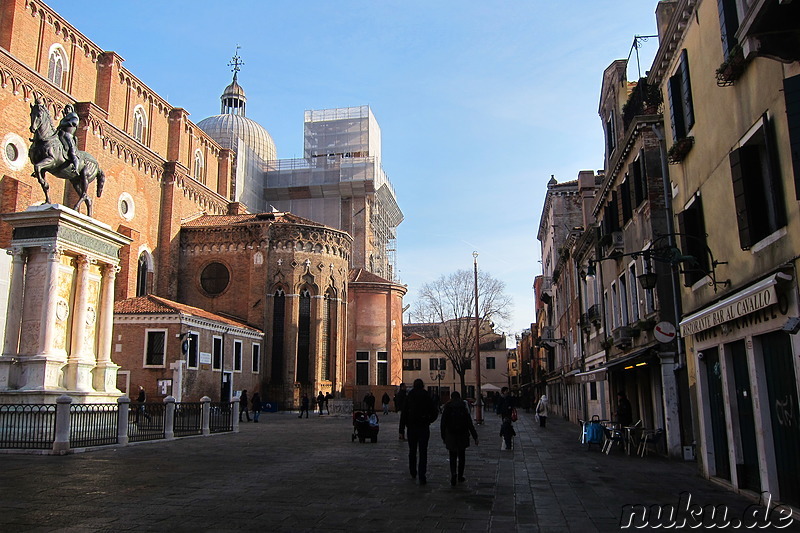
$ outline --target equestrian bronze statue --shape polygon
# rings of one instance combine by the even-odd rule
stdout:
[[[50,204],[49,186],[45,177],[47,172],[58,178],[69,180],[80,198],[73,208],[77,211],[82,203],[86,204],[87,216],[92,216],[92,200],[88,193],[89,184],[93,181],[97,180],[97,198],[101,197],[105,180],[105,176],[96,159],[88,153],[77,149],[75,136],[79,119],[71,104],[66,105],[58,128],[54,128],[47,106],[37,99],[31,106],[31,121],[30,130],[33,135],[29,156],[34,168],[32,175],[37,179],[43,190],[46,203]]]

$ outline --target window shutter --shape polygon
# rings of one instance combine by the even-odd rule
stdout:
[[[627,176],[626,180],[621,184],[620,189],[623,219],[623,225],[629,221],[632,217],[631,197],[630,184],[630,176]]]
[[[784,93],[788,123],[788,129],[790,142],[791,156],[793,167],[796,199],[800,200],[800,74],[784,79]]]
[[[729,154],[729,158],[731,169],[735,208],[739,234],[740,246],[743,250],[748,250],[753,245],[751,234],[749,216],[747,208],[746,189],[743,172],[742,173],[741,149],[737,149]]]
[[[738,43],[734,35],[738,29],[739,25],[738,17],[735,0],[718,0],[719,21],[720,21],[722,47],[725,58],[728,58],[731,51]]]
[[[685,125],[683,115],[682,105],[680,97],[681,89],[680,76],[674,75],[669,80],[667,85],[670,108],[670,118],[673,141],[674,142],[685,137]]]
[[[681,72],[681,94],[683,109],[685,129],[684,134],[688,134],[688,132],[693,127],[695,119],[694,117],[690,77],[689,72],[688,55],[686,49],[683,49],[681,55],[680,74]]]
[[[772,207],[771,211],[774,218],[774,230],[785,226],[787,222],[786,211],[780,169],[777,145],[775,138],[773,121],[764,113],[763,120],[764,124],[767,161],[766,167],[769,173],[767,180],[768,194],[772,196],[768,200],[768,206]]]

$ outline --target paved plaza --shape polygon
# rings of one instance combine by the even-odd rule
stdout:
[[[314,415],[301,420],[291,413],[263,414],[260,423],[242,423],[240,433],[142,444],[61,456],[0,455],[0,532],[86,532],[325,531],[401,531],[592,532],[619,531],[624,505],[677,506],[690,493],[692,504],[726,506],[730,518],[739,518],[753,502],[697,476],[695,465],[656,457],[627,456],[615,448],[609,457],[578,443],[578,427],[552,417],[544,431],[536,425],[532,415],[521,413],[513,451],[502,450],[498,420],[491,414],[479,429],[480,444],[467,450],[466,484],[450,487],[446,453],[435,425],[430,446],[428,484],[420,487],[408,474],[406,443],[397,439],[398,414],[382,416],[378,443],[351,442],[352,426],[350,418]],[[782,531],[798,531],[799,519]]]

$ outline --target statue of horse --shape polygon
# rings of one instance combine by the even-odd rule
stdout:
[[[76,150],[79,164],[76,170],[69,159],[67,150],[62,143],[56,130],[53,126],[50,114],[45,104],[37,99],[31,106],[31,120],[30,131],[33,135],[29,156],[34,168],[32,176],[36,178],[40,184],[44,193],[46,203],[50,203],[49,186],[45,177],[47,172],[58,178],[69,180],[80,198],[73,208],[77,211],[82,203],[86,204],[87,216],[92,216],[92,202],[88,192],[89,184],[93,181],[97,180],[97,198],[101,197],[105,179],[105,175],[95,158],[85,151]]]

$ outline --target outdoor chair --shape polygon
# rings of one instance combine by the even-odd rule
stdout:
[[[657,429],[643,432],[639,443],[638,454],[640,457],[644,457],[648,451],[647,443],[653,444],[654,447],[659,447],[664,437],[664,431],[662,427]]]
[[[621,447],[623,445],[625,436],[623,430],[619,428],[613,428],[603,427],[604,437],[604,442],[601,451],[609,455],[611,448],[615,443]]]

